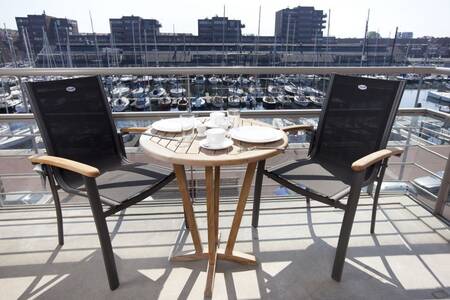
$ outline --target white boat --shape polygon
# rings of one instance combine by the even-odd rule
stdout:
[[[432,98],[436,100],[441,101],[450,102],[450,92],[436,91],[429,91],[428,93],[428,97]]]
[[[208,80],[211,85],[217,85],[221,80],[218,78],[214,76],[210,77],[209,76]]]
[[[195,76],[194,80],[195,84],[204,84],[206,79],[205,80],[205,76],[203,75],[198,75],[196,76]]]
[[[11,113],[15,112],[15,107],[23,101],[19,99],[0,99],[0,112]]]
[[[277,105],[277,101],[274,97],[270,96],[264,96],[262,102],[263,100],[263,107],[267,109],[275,109]]]
[[[139,110],[144,110],[150,107],[150,98],[148,97],[139,97],[141,98],[137,98],[133,104],[134,107]]]
[[[233,95],[228,97],[228,106],[235,107],[239,107],[241,104],[241,97],[240,97],[236,95]]]
[[[150,93],[150,97],[162,97],[166,95],[166,90],[162,87],[155,87]]]
[[[236,96],[240,96],[244,94],[243,89],[235,87],[232,87],[228,88],[229,95]]]
[[[185,93],[186,91],[187,90],[181,87],[178,87],[170,89],[170,92],[171,96],[176,97],[182,97]]]
[[[269,85],[268,88],[268,93],[272,95],[277,95],[281,93],[282,91],[280,87],[273,85]]]
[[[292,107],[292,102],[289,96],[287,95],[280,95],[276,97],[279,103],[280,103],[283,108],[288,108]]]
[[[296,104],[303,107],[307,107],[311,102],[303,95],[296,95],[293,100],[295,104]]]
[[[298,93],[298,89],[295,85],[289,84],[287,85],[285,85],[284,88],[285,92],[291,95],[294,95]]]
[[[125,86],[117,86],[119,87],[115,87],[112,91],[111,94],[113,98],[119,98],[125,96],[127,96],[130,92],[130,88],[129,88]]]
[[[131,92],[133,98],[140,98],[144,96],[144,88],[140,87],[139,88],[133,89]]]
[[[133,79],[133,76],[129,75],[123,75],[122,77],[121,75],[120,81],[123,83],[128,83],[132,81],[133,81],[134,77]]]
[[[206,102],[204,98],[200,97],[196,98],[193,102],[192,100],[192,107],[196,109],[200,109],[204,107]]]
[[[20,103],[19,104],[15,106],[15,111],[18,113],[29,113],[30,111],[30,109],[27,110],[25,107],[24,103],[22,102]]]
[[[316,106],[321,107],[323,106],[324,97],[322,96],[306,96],[306,97],[312,104]]]
[[[114,100],[112,106],[113,111],[116,112],[122,112],[128,108],[130,103],[129,99],[125,97],[121,97],[119,98]]]

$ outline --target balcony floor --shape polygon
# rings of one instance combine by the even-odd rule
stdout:
[[[251,203],[248,203],[235,249],[254,253],[260,259],[257,266],[242,266],[232,263],[218,262],[213,299],[220,299],[430,299],[450,297],[450,229],[407,196],[386,195],[380,200],[376,236],[369,235],[370,215],[370,198],[364,197],[356,215],[342,281],[337,284],[330,276],[342,215],[341,211],[312,202],[312,209],[306,209],[305,201],[286,198],[263,199],[259,229],[251,229]],[[0,290],[4,299],[202,299],[206,275],[206,261],[177,263],[167,261],[171,251],[188,250],[193,248],[191,239],[183,228],[183,215],[179,201],[157,206],[151,201],[145,201],[126,210],[125,214],[110,217],[108,225],[113,238],[113,244],[121,285],[115,292],[109,290],[94,224],[88,207],[66,206],[63,211],[65,219],[65,245],[58,248],[54,210],[50,207],[21,208],[0,210]],[[221,203],[221,223],[222,241],[227,238],[235,203],[225,198]],[[206,218],[204,202],[200,201],[195,207],[203,241],[206,241]]]

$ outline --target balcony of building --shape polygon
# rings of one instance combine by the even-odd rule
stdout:
[[[330,276],[343,215],[342,211],[312,201],[309,208],[304,198],[292,193],[266,177],[263,183],[260,222],[258,229],[251,227],[252,191],[247,204],[236,246],[240,251],[252,253],[258,258],[258,266],[242,266],[225,262],[218,263],[213,299],[441,299],[450,297],[450,202],[438,193],[450,183],[441,181],[449,171],[448,162],[450,151],[449,115],[432,108],[400,107],[387,145],[405,148],[403,156],[391,160],[382,186],[375,234],[369,234],[373,188],[364,189],[356,217],[341,283],[334,281]],[[176,183],[172,183],[151,197],[108,219],[108,224],[121,283],[116,291],[109,290],[95,227],[88,202],[85,198],[61,193],[63,207],[65,238],[65,246],[58,246],[55,210],[48,185],[44,185],[27,158],[31,154],[44,152],[44,148],[32,114],[0,114],[0,153],[0,287],[3,299],[91,299],[98,298],[121,299],[195,299],[202,298],[206,275],[205,262],[172,262],[168,260],[172,253],[193,248],[193,242],[185,226],[182,205]],[[225,68],[190,68],[134,69],[69,69],[0,71],[1,76],[14,76],[24,81],[34,76],[56,76],[128,74],[162,76],[175,75],[181,78],[203,74],[251,75],[270,74],[330,74],[335,72],[357,74],[394,76],[407,73],[418,73],[415,92],[421,100],[423,78],[434,73],[449,74],[448,70],[400,68],[396,69],[348,68],[249,68],[240,70]],[[223,169],[220,210],[221,218],[220,228],[223,238],[228,235],[244,172],[240,165]],[[317,124],[321,109],[285,109],[281,110],[242,110],[241,118],[254,118],[278,127],[294,124]],[[193,199],[202,241],[207,241],[204,169],[192,168],[188,173],[189,188]],[[112,113],[117,127],[147,126],[162,118],[179,116],[177,111],[157,111]],[[289,147],[285,154],[272,159],[267,163],[274,166],[286,160],[307,156],[310,137],[304,133],[290,136]],[[126,153],[132,161],[150,162],[139,146],[137,135],[125,136]],[[197,115],[207,115],[209,111],[197,111]],[[188,84],[186,93],[195,93]]]

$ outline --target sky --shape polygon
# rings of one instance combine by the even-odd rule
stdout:
[[[92,32],[89,16],[90,10],[93,18],[94,31],[98,33],[109,33],[109,18],[131,15],[157,19],[162,25],[161,32],[192,33],[197,35],[197,19],[218,15],[223,16],[224,4],[226,16],[233,19],[241,19],[245,25],[243,29],[243,34],[258,34],[258,10],[261,5],[261,20],[260,35],[274,35],[275,12],[283,8],[300,6],[313,6],[326,12],[331,9],[330,36],[343,37],[363,37],[368,10],[370,9],[369,31],[377,31],[384,37],[393,37],[397,25],[400,31],[413,31],[415,37],[427,36],[450,37],[450,0],[306,0],[302,1],[280,0],[229,0],[225,1],[209,0],[163,0],[159,1],[151,0],[29,0],[18,0],[14,1],[0,0],[0,20],[2,27],[16,29],[15,17],[31,14],[40,14],[45,10],[46,14],[58,17],[65,17],[77,20],[80,32]],[[325,28],[324,35],[328,32]]]

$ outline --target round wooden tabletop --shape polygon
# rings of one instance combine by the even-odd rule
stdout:
[[[226,149],[220,150],[210,150],[200,147],[199,143],[203,138],[197,137],[197,133],[194,133],[194,138],[189,141],[181,141],[181,133],[169,133],[154,130],[150,127],[145,134],[152,134],[153,136],[142,134],[140,138],[140,144],[146,154],[153,158],[173,164],[195,166],[212,166],[235,165],[246,164],[266,159],[274,156],[282,152],[288,145],[288,136],[283,131],[283,138],[278,141],[269,143],[259,144],[246,143],[234,140],[232,146]],[[271,127],[270,125],[253,119],[240,119],[241,126],[258,126]],[[199,119],[204,122],[204,117]]]

